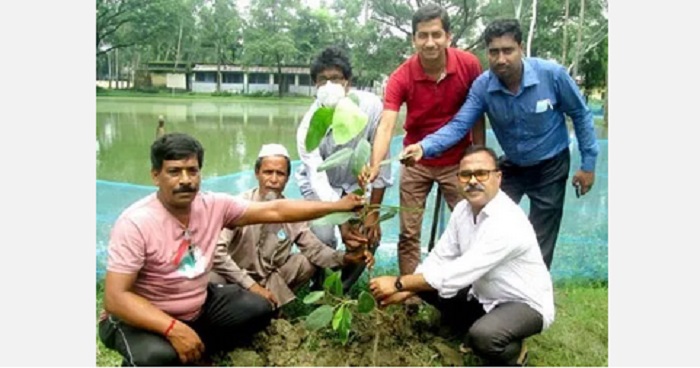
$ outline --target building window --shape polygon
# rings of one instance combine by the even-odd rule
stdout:
[[[249,84],[265,84],[265,85],[269,84],[269,74],[265,73],[250,73],[248,77],[248,80]]]
[[[223,83],[232,84],[242,84],[243,82],[243,74],[240,72],[232,72],[228,73],[223,73]]]
[[[216,73],[214,72],[196,72],[195,75],[195,80],[196,82],[200,82],[215,83],[216,81]]]
[[[311,86],[312,84],[310,75],[306,74],[300,74],[299,77],[299,86]]]

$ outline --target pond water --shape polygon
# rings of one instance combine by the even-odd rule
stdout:
[[[295,141],[296,127],[311,101],[287,101],[283,100],[237,101],[190,99],[123,98],[101,98],[97,99],[96,156],[96,270],[98,280],[104,276],[106,249],[110,228],[123,209],[138,199],[156,190],[150,179],[150,146],[155,136],[156,124],[160,114],[165,118],[167,132],[177,131],[193,134],[205,147],[202,189],[236,194],[258,185],[253,173],[254,162],[263,143],[279,143],[287,146],[293,161],[293,171],[299,164]],[[596,172],[596,182],[590,193],[578,199],[572,190],[567,189],[564,214],[551,272],[557,280],[578,278],[608,280],[608,151],[607,130],[598,128],[597,133],[600,150]],[[379,266],[393,267],[396,262],[396,246],[399,224],[397,217],[382,223],[383,239],[377,257]],[[427,201],[422,234],[423,249],[426,254],[432,222],[436,191],[434,187]],[[384,204],[398,205],[398,180],[399,164],[395,161],[392,166],[396,184],[385,193]],[[290,198],[301,198],[296,181],[292,176],[283,194]],[[402,133],[398,125],[390,147],[392,157],[400,152]],[[575,139],[572,133],[572,156],[571,175],[579,167],[580,158]],[[492,132],[488,129],[487,144],[501,152]],[[439,228],[443,228],[450,213],[443,212]],[[526,211],[529,205],[526,197],[521,204]]]

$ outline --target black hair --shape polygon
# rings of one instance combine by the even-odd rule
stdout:
[[[450,21],[449,16],[446,10],[438,5],[433,3],[427,4],[419,8],[414,14],[412,18],[412,32],[413,36],[415,36],[417,29],[418,24],[422,22],[433,20],[433,19],[440,18],[442,25],[443,29],[446,33],[450,33]]]
[[[330,46],[323,50],[314,60],[310,68],[311,79],[315,84],[318,74],[327,69],[336,67],[341,70],[345,79],[350,81],[352,77],[352,69],[348,55],[344,50],[336,46]]]
[[[468,156],[471,155],[481,152],[486,152],[493,160],[497,170],[498,168],[499,170],[499,163],[497,155],[494,150],[488,147],[480,145],[472,145],[467,148],[462,158],[463,159]]]
[[[151,160],[152,170],[161,170],[164,160],[181,160],[196,155],[200,170],[203,166],[204,149],[198,140],[188,134],[180,133],[167,133],[155,140],[151,146]]]
[[[486,44],[487,47],[491,41],[495,38],[504,36],[506,34],[511,34],[516,42],[519,44],[522,42],[522,33],[519,21],[515,19],[499,19],[490,23],[486,28],[483,33],[482,37]]]

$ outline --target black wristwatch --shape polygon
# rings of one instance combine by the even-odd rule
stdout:
[[[398,276],[395,282],[395,287],[397,291],[402,291],[403,287],[403,285],[401,281],[401,276]]]

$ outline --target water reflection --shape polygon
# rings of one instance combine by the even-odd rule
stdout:
[[[176,131],[188,133],[198,138],[205,148],[204,174],[208,177],[223,175],[252,168],[259,149],[264,143],[279,143],[288,147],[293,159],[297,159],[295,145],[296,127],[309,105],[302,103],[286,103],[274,104],[266,102],[256,103],[195,101],[135,99],[97,99],[97,138],[100,148],[97,152],[97,178],[107,180],[140,184],[150,184],[149,171],[149,149],[154,138],[158,116],[163,115],[166,121],[166,131]]]

